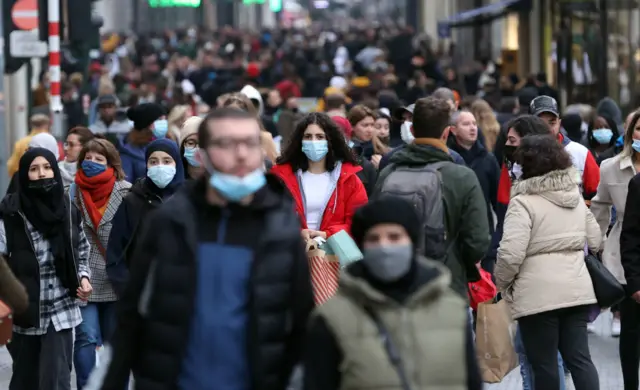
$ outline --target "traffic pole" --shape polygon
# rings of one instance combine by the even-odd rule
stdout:
[[[52,117],[52,122],[51,133],[59,140],[63,139],[63,108],[61,98],[61,66],[60,43],[60,4],[59,0],[48,0],[48,38],[49,60],[50,101],[50,109]]]

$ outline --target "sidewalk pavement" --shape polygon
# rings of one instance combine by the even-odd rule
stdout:
[[[600,382],[600,388],[604,390],[617,390],[623,388],[622,378],[619,361],[618,352],[618,339],[612,338],[610,334],[611,314],[608,312],[602,314],[596,321],[596,325],[597,333],[590,335],[590,350],[599,374]],[[518,390],[522,389],[522,385],[519,368],[515,368],[501,383],[488,385],[484,386],[486,390]],[[0,348],[0,390],[8,389],[11,372],[11,359],[5,348]],[[567,384],[567,390],[574,390],[574,387],[570,380]],[[75,376],[72,374],[72,389],[76,390],[75,381]]]

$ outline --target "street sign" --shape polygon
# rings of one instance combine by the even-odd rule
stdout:
[[[39,22],[38,5],[37,0],[18,0],[12,8],[11,17],[15,26],[22,30],[31,30],[39,28]]]
[[[39,40],[38,29],[29,31],[15,30],[10,33],[10,55],[15,58],[24,58],[45,57],[48,53],[48,48],[46,43]]]

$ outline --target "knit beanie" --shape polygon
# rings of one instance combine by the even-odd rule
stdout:
[[[184,121],[183,125],[180,131],[179,142],[179,147],[182,147],[185,140],[190,136],[198,133],[198,129],[203,120],[203,118],[197,116],[193,116],[188,118]]]
[[[148,128],[158,119],[166,114],[164,107],[156,103],[146,103],[130,108],[127,111],[127,118],[134,122],[134,129],[141,130]]]
[[[371,201],[364,206],[357,209],[352,221],[351,228],[351,235],[358,247],[361,248],[366,232],[373,227],[380,224],[397,224],[404,227],[410,237],[415,248],[420,243],[421,223],[413,206],[405,200],[395,197],[387,196],[376,200]]]

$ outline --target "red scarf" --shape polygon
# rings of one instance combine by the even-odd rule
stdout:
[[[116,179],[113,168],[108,167],[104,172],[91,178],[87,177],[80,168],[76,174],[75,181],[76,185],[81,189],[82,199],[93,224],[95,230],[97,231],[98,227],[103,215],[103,211],[109,199],[115,183]]]

